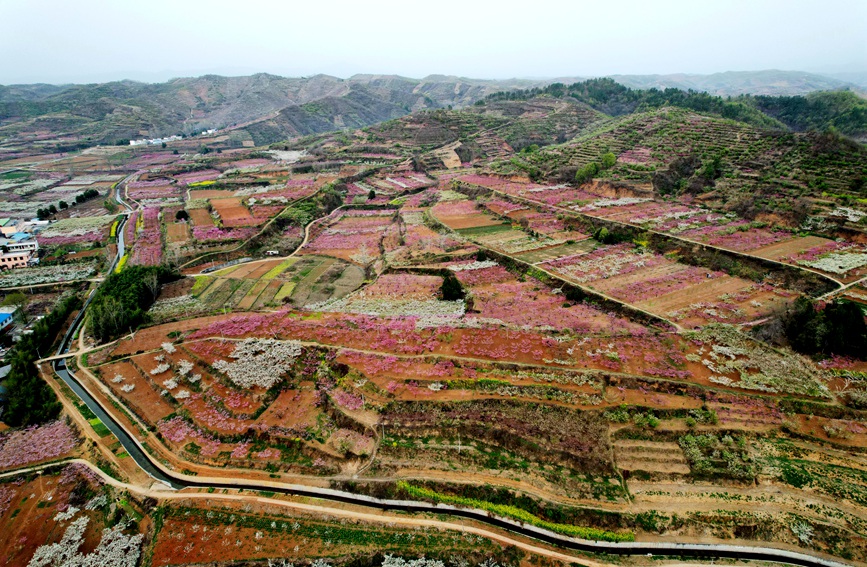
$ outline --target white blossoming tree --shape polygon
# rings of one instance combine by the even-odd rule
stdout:
[[[86,555],[79,552],[88,522],[88,516],[81,516],[69,525],[60,542],[41,546],[36,550],[27,567],[136,567],[140,556],[143,534],[130,535],[124,534],[122,524],[103,530],[101,540],[92,553]]]
[[[236,385],[241,388],[261,387],[266,389],[270,388],[279,381],[282,375],[290,370],[296,358],[301,354],[302,345],[295,341],[282,341],[271,339],[246,339],[239,342],[231,356],[235,360],[231,363],[220,359],[214,362],[213,367],[223,373]]]

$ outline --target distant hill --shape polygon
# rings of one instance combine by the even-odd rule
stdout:
[[[745,98],[763,112],[782,122],[794,130],[798,131],[835,129],[841,133],[863,141],[867,139],[867,100],[849,91],[811,93],[805,96],[781,97],[759,96]]]
[[[233,145],[251,141],[258,146],[296,136],[370,125],[422,110],[468,107],[494,93],[521,91],[539,95],[551,84],[572,85],[577,78],[538,80],[525,79],[485,80],[443,75],[415,79],[394,75],[358,75],[345,79],[324,75],[296,78],[264,74],[235,77],[211,75],[175,79],[155,84],[127,81],[82,85],[0,85],[0,139],[57,139],[74,146],[120,143],[130,139],[196,132],[210,128],[229,129]],[[841,108],[841,102],[815,98],[808,106],[797,100],[780,103],[758,98],[844,88],[850,83],[816,74],[776,71],[690,75],[615,76],[613,80],[585,80],[582,94],[573,89],[569,94],[597,112],[615,116],[636,111],[640,107],[680,106],[748,122],[757,126],[801,129],[822,128],[830,124],[852,137],[863,137],[858,104],[846,101],[848,117],[816,118],[828,114],[828,109]],[[545,124],[534,124],[535,131],[512,133],[519,146],[544,137]],[[750,92],[756,99],[726,101],[710,95],[738,95]],[[685,95],[684,90],[708,91],[709,95]],[[557,135],[562,138],[571,132],[567,129]]]
[[[707,75],[691,74],[645,75],[611,75],[611,79],[630,88],[645,89],[655,88],[660,89],[671,88],[700,91],[719,96],[735,96],[744,94],[782,96],[801,95],[817,91],[836,90],[860,86],[850,81],[812,73],[793,71],[767,70],[763,71],[715,73]]]
[[[867,71],[863,71],[859,72],[830,73],[826,76],[856,85],[862,90],[867,91]]]
[[[16,85],[0,87],[0,137],[49,131],[56,134],[88,138],[94,143],[112,143],[133,138],[195,132],[208,128],[223,128],[261,122],[244,129],[256,143],[266,143],[296,135],[315,133],[347,127],[365,126],[423,109],[467,106],[494,92],[547,83],[518,80],[488,81],[435,75],[421,80],[389,75],[357,75],[346,80],[321,74],[305,78],[289,78],[266,74],[241,77],[207,76],[175,79],[164,83],[152,84],[124,81],[85,85]]]
[[[14,85],[6,86],[0,85],[0,102],[11,102],[34,101],[42,100],[47,97],[61,92],[73,87],[73,85],[28,84],[30,85]]]
[[[601,78],[567,85],[556,83],[545,87],[496,93],[486,98],[484,103],[505,100],[527,100],[540,95],[547,95],[556,98],[569,98],[583,103],[598,111],[611,116],[620,116],[654,108],[677,107],[738,121],[765,129],[804,131],[824,131],[833,129],[859,141],[867,140],[867,99],[849,91],[816,92],[803,96],[744,95],[725,98],[698,91],[686,91],[670,87],[663,89],[631,89],[609,78]]]

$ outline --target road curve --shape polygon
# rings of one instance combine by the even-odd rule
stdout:
[[[299,485],[269,482],[229,481],[223,479],[190,477],[170,471],[154,460],[122,425],[96,401],[67,367],[65,360],[54,360],[53,366],[56,373],[119,440],[132,459],[152,478],[177,490],[188,488],[222,488],[266,491],[315,498],[391,511],[445,514],[474,520],[568,549],[616,555],[655,555],[678,556],[703,559],[724,558],[771,561],[807,567],[842,567],[846,564],[792,551],[772,548],[718,544],[685,544],[661,542],[628,542],[616,543],[577,539],[508,519],[489,515],[486,511],[424,502],[381,499],[335,490]],[[58,354],[66,353],[70,342],[81,322],[92,295],[87,301],[62,342]]]
[[[573,538],[506,518],[494,516],[483,510],[456,507],[451,505],[412,501],[380,499],[336,490],[282,483],[195,477],[179,474],[167,469],[149,455],[143,447],[88,391],[67,367],[65,359],[53,360],[52,366],[55,372],[118,439],[131,458],[152,478],[177,490],[188,488],[218,488],[256,490],[315,498],[391,511],[444,514],[475,520],[564,548],[594,553],[629,556],[641,555],[676,556],[704,559],[725,558],[776,562],[807,567],[843,567],[847,564],[803,553],[767,547],[712,544],[655,542],[605,542]],[[85,314],[95,292],[91,292],[60,344],[56,355],[66,354],[73,337],[82,324]],[[118,255],[110,269],[114,267],[124,251],[123,232],[123,220],[118,229]]]

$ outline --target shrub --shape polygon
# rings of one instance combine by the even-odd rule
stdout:
[[[580,184],[581,183],[585,183],[591,181],[596,174],[598,173],[599,169],[598,165],[595,163],[591,163],[583,167],[578,170],[575,175],[575,181]]]
[[[627,423],[630,419],[630,415],[628,411],[625,407],[621,407],[615,410],[607,411],[604,414],[605,419],[612,422],[617,423]]]
[[[509,517],[513,519],[569,536],[587,539],[618,542],[623,541],[634,541],[634,534],[630,532],[613,532],[596,528],[557,523],[545,520],[531,514],[525,510],[507,504],[493,504],[486,501],[444,494],[425,488],[413,486],[403,481],[399,481],[398,487],[414,498],[468,507],[481,509],[494,514]]]
[[[656,428],[660,424],[660,420],[655,416],[649,412],[645,414],[640,414],[635,416],[634,421],[635,425],[639,427],[645,427]]]
[[[465,298],[465,293],[459,281],[453,273],[448,272],[444,277],[441,289],[442,299],[445,301],[453,301]]]
[[[752,462],[745,448],[746,443],[743,437],[734,438],[728,435],[720,439],[714,434],[695,435],[690,433],[681,437],[678,441],[690,466],[692,474],[701,477],[721,476],[743,480],[753,480],[757,473],[757,467]]]

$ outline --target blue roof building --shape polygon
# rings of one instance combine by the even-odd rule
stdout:
[[[0,332],[5,330],[12,325],[13,321],[13,317],[12,313],[0,313]]]

